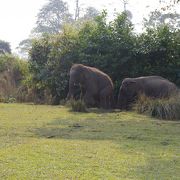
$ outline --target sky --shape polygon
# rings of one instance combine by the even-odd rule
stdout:
[[[36,17],[39,11],[49,0],[0,0],[0,39],[9,42],[11,46],[13,52],[15,53],[17,52],[16,48],[21,41],[28,38],[32,30],[35,26],[36,21]],[[153,10],[159,7],[159,0],[129,0],[129,4],[127,5],[127,9],[133,13],[133,18],[132,20],[134,24],[141,24],[143,17],[147,17],[148,13]],[[107,9],[110,18],[113,18],[115,12],[123,12],[123,7],[122,0],[78,0],[82,11],[88,6],[92,6],[100,10]],[[69,7],[71,13],[74,13],[75,5],[75,0],[63,0],[68,3]],[[142,26],[136,26],[139,32]],[[163,0],[168,1],[170,0]]]

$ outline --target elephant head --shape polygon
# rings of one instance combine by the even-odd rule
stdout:
[[[74,65],[74,67],[73,65],[70,71],[69,87],[69,93],[68,91],[67,99],[74,98],[78,91],[81,90],[82,90],[83,86],[84,86],[86,81],[85,78],[86,77],[83,67]]]
[[[133,79],[129,78],[125,78],[127,79],[124,79],[122,83],[119,91],[118,100],[118,107],[121,109],[127,109],[129,108],[129,104],[134,101],[138,94],[138,87],[137,82]]]

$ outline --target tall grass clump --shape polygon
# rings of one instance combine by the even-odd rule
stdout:
[[[76,100],[72,99],[68,101],[66,105],[69,107],[70,107],[71,111],[76,112],[87,112],[87,108],[85,103],[82,99]]]
[[[180,120],[180,93],[179,95],[171,97],[167,99],[154,99],[144,96],[145,95],[140,96],[135,105],[135,109],[138,113],[150,115],[152,117],[159,118],[157,119],[174,120]]]

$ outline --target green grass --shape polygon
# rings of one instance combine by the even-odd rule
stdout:
[[[79,179],[85,179],[89,180],[100,179],[122,179],[153,180],[180,179],[180,121],[165,121],[153,119],[148,117],[131,112],[102,112],[98,110],[92,109],[90,113],[75,113],[71,112],[66,108],[59,106],[54,106],[15,104],[0,104],[0,179]]]

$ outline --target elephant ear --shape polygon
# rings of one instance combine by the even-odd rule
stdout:
[[[87,71],[88,70],[83,67],[80,67],[78,70],[79,75],[79,79],[81,83],[85,83],[88,79],[89,81],[89,75]]]
[[[127,83],[131,84],[135,84],[137,82],[134,80],[132,80]]]
[[[127,81],[125,85],[127,89],[129,89],[131,91],[136,91],[136,81],[134,80],[130,80],[128,81]]]
[[[130,80],[126,82],[126,93],[130,99],[131,98],[132,98],[136,95],[137,91],[137,87],[136,83],[138,83],[134,80]]]
[[[88,68],[84,68],[82,71],[82,77],[86,82],[88,80],[89,82],[90,78],[90,72]]]
[[[124,83],[128,86],[130,86],[136,83],[136,81],[134,80],[128,79],[130,80],[128,80]]]

